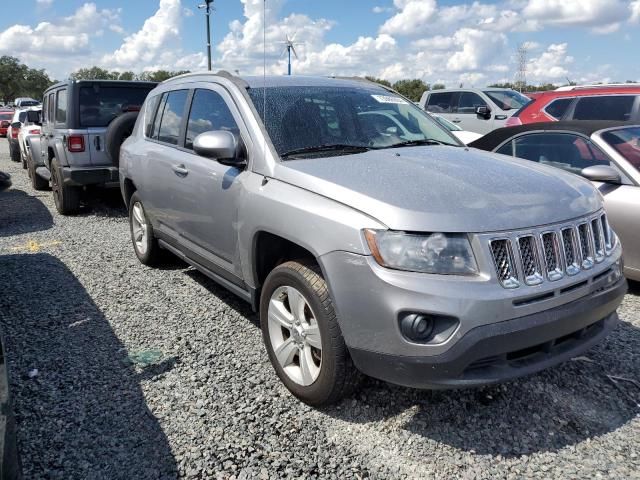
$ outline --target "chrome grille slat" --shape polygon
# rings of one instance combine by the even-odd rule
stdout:
[[[518,247],[525,283],[529,285],[536,285],[542,282],[542,277],[538,259],[537,248],[535,237],[531,235],[518,237]]]
[[[560,256],[560,250],[558,240],[557,232],[550,231],[552,232],[544,232],[541,237],[543,251],[544,253],[546,272],[547,277],[552,281],[557,280],[563,277],[562,262]]]
[[[591,229],[593,234],[594,244],[594,258],[597,263],[599,263],[603,261],[605,257],[605,248],[604,231],[601,218],[596,218],[591,221]]]
[[[575,238],[576,234],[573,227],[562,229],[562,242],[567,275],[574,275],[578,273],[580,269],[579,263],[577,261],[577,247]]]
[[[500,281],[505,288],[515,288],[519,286],[515,264],[510,242],[508,239],[499,239],[491,241],[490,245],[496,270]]]
[[[588,269],[592,268],[594,263],[592,249],[592,242],[589,224],[587,223],[580,223],[577,228],[580,251],[580,257],[579,255],[580,264],[583,269]]]

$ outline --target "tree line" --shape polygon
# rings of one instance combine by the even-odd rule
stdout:
[[[20,62],[18,58],[10,56],[2,56],[0,59],[0,98],[5,104],[13,102],[18,97],[31,97],[35,99],[41,99],[45,90],[54,82],[43,69],[33,69]]]

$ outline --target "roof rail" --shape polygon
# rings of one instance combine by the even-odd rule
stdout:
[[[598,84],[574,85],[558,87],[555,91],[570,91],[584,89],[595,89],[599,88],[620,87],[639,87],[640,83],[636,82],[632,83],[620,83]]]
[[[233,74],[225,70],[220,70],[216,72],[210,71],[205,71],[191,72],[175,76],[163,81],[162,84],[169,83],[175,80],[192,77],[208,77],[213,76],[222,77],[227,79],[234,83],[238,86],[242,88],[248,88],[248,83],[240,77]]]

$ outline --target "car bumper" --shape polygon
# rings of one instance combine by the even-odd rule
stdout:
[[[616,311],[627,289],[626,279],[621,278],[615,284],[565,305],[511,320],[477,327],[469,331],[448,350],[442,354],[428,357],[391,355],[351,348],[350,352],[355,365],[365,374],[393,383],[416,388],[454,388],[478,386],[501,382],[540,371],[579,355],[601,341],[618,323]]]
[[[113,183],[117,186],[119,180],[118,169],[117,167],[103,167],[79,168],[67,167],[63,167],[62,170],[63,184],[73,186],[78,186],[100,184],[108,184]]]

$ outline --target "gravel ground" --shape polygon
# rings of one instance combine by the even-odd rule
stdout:
[[[244,303],[179,261],[168,262],[162,269],[148,269],[137,262],[130,244],[127,218],[116,191],[94,192],[80,216],[66,218],[56,214],[50,192],[34,192],[19,164],[10,162],[6,140],[0,139],[0,169],[13,175],[13,188],[0,194],[0,326],[6,347],[25,478],[96,479],[177,478],[515,478],[640,478],[640,286],[634,284],[621,309],[622,324],[603,343],[581,358],[535,376],[496,387],[467,391],[433,392],[416,391],[369,380],[357,395],[331,408],[316,410],[295,401],[276,378],[263,348],[256,315]]]

